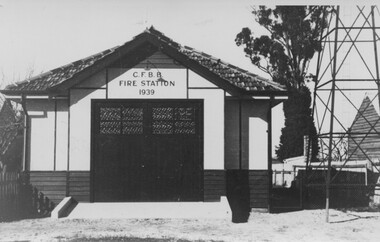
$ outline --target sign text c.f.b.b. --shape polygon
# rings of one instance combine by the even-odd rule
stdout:
[[[133,77],[138,78],[142,78],[146,77],[151,78],[157,77],[155,78],[161,78],[162,76],[161,72],[159,71],[154,72],[152,71],[134,71],[132,74]]]

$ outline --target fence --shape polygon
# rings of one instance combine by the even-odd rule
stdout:
[[[0,173],[0,221],[8,220],[12,216],[18,217],[18,213],[20,205],[20,199],[18,199],[20,188],[20,182],[19,184],[20,177],[18,173]]]
[[[298,189],[300,180],[296,179],[298,172],[299,171],[295,169],[291,170],[280,169],[282,170],[272,170],[272,176],[271,209],[270,209],[273,213],[293,211],[302,209],[302,190]]]
[[[40,192],[29,184],[28,174],[24,173],[11,172],[9,173],[0,173],[0,222],[4,221],[8,221],[27,218],[32,218],[43,217],[48,216],[54,207],[54,204],[46,197]]]
[[[283,170],[273,170],[272,175],[273,188],[274,187],[290,187],[293,181],[295,181],[297,173],[297,170],[294,169],[293,171],[286,170],[282,169]]]
[[[272,211],[285,211],[293,209],[310,208],[324,208],[326,200],[326,167],[310,167],[307,172],[304,166],[294,166],[292,170],[274,170],[272,176],[272,192],[271,199]],[[330,207],[338,208],[359,207],[365,207],[372,206],[371,203],[376,205],[376,199],[378,200],[380,192],[379,174],[368,169],[367,165],[352,165],[338,172],[339,166],[333,166],[331,174],[333,181],[330,186],[331,191],[330,202]]]
[[[332,181],[330,185],[331,194],[330,199],[330,207],[335,208],[362,207],[369,207],[371,198],[374,196],[375,189],[377,186],[377,180],[380,174],[369,171],[362,172],[344,171],[337,172],[339,170],[332,168],[331,173]],[[307,172],[304,170],[300,170],[297,179],[303,179],[305,186],[300,189],[304,189],[304,194],[305,208],[325,208],[326,186],[326,170],[315,170]]]

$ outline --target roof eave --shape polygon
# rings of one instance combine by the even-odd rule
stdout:
[[[46,90],[40,90],[36,91],[28,90],[12,90],[6,89],[4,90],[0,90],[0,92],[4,94],[5,95],[47,95],[52,94]]]
[[[1,93],[7,96],[11,96],[15,97],[17,96],[21,97],[30,96],[34,96],[38,97],[38,96],[61,97],[66,97],[68,96],[68,92],[61,91],[59,92],[52,92],[48,90],[33,90],[35,91],[27,90],[0,90]]]
[[[257,90],[255,91],[247,91],[247,94],[254,96],[275,96],[284,97],[288,96],[288,91],[286,90]]]

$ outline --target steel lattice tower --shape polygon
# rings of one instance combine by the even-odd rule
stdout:
[[[380,14],[378,6],[335,6],[329,17],[329,25],[327,31],[321,36],[322,50],[319,54],[315,64],[316,70],[313,80],[315,84],[314,88],[313,111],[320,144],[320,167],[326,170],[326,221],[329,221],[329,204],[331,184],[338,174],[331,175],[331,162],[340,162],[341,166],[338,173],[345,167],[359,159],[365,160],[377,170],[380,156],[374,155],[374,151],[380,150],[375,141],[380,138],[380,116],[372,116],[368,117],[365,113],[370,109],[374,109],[379,113],[380,94],[379,53],[380,29],[378,24],[380,19]],[[367,149],[372,141],[373,149]],[[362,106],[365,100],[366,105]]]

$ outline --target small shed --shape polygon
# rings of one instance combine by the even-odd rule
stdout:
[[[351,157],[350,160],[357,160],[380,159],[380,117],[374,106],[372,102],[367,95],[363,100],[354,120],[349,130],[350,137],[348,139],[348,145],[347,156]]]
[[[17,84],[8,86],[2,92],[10,98],[23,104],[27,116],[26,123],[27,130],[24,170],[29,173],[31,183],[53,201],[58,201],[69,195],[80,201],[92,202],[199,201],[205,202],[218,201],[226,192],[228,171],[237,171],[247,175],[246,183],[251,208],[268,208],[271,183],[271,109],[285,98],[287,94],[283,86],[214,57],[178,43],[152,27],[124,44],[71,63]]]

